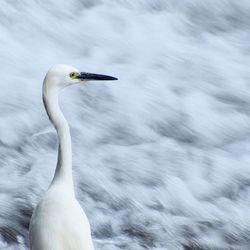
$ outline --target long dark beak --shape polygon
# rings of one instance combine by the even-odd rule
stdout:
[[[91,73],[81,72],[80,75],[79,75],[75,78],[82,80],[98,80],[96,81],[103,80],[117,80],[119,79],[111,76],[99,74]]]

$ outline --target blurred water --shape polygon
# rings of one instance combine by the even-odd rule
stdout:
[[[250,2],[246,0],[186,0],[130,0],[71,0],[55,1],[1,0],[0,5],[0,88],[0,235],[0,249],[27,249],[27,229],[32,210],[50,183],[56,165],[56,135],[46,116],[41,99],[41,87],[43,78],[48,68],[55,63],[71,64],[84,71],[110,74],[119,77],[118,82],[94,83],[81,87],[68,88],[61,94],[61,103],[71,126],[74,155],[74,173],[77,196],[88,216],[92,227],[96,249],[109,250],[125,249],[130,250],[150,249],[154,250],[201,249],[249,249],[250,239],[250,74]]]

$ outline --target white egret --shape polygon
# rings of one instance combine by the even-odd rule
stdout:
[[[49,188],[42,199],[36,207],[34,211],[31,219],[29,231],[30,235],[30,245],[32,250],[94,250],[91,234],[89,222],[84,212],[75,197],[72,174],[72,155],[70,130],[67,122],[59,106],[58,99],[58,93],[60,89],[73,84],[83,83],[90,80],[117,80],[117,78],[105,75],[79,72],[78,70],[71,66],[59,64],[52,67],[46,75],[43,84],[43,97],[44,105],[50,120],[57,132],[59,144],[58,149],[58,159],[54,177]]]

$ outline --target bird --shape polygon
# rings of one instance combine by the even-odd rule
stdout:
[[[49,187],[40,201],[34,210],[30,221],[29,230],[29,237],[31,250],[94,250],[94,248],[89,221],[84,211],[75,197],[74,186],[72,174],[72,154],[70,128],[59,106],[59,91],[68,86],[78,84],[85,84],[92,80],[117,80],[117,78],[107,75],[82,72],[72,66],[63,64],[57,64],[50,68],[45,77],[43,83],[43,100],[44,106],[50,121],[53,125],[57,133],[58,139],[58,148],[57,163],[53,179]]]

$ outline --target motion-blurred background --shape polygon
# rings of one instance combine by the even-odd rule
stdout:
[[[49,122],[43,107],[41,96],[42,81],[46,72],[53,64],[60,63],[70,64],[81,70],[112,75],[120,79],[115,82],[96,82],[80,87],[71,87],[61,93],[61,104],[71,126],[74,156],[74,174],[77,196],[91,223],[96,250],[141,250],[145,249],[160,250],[172,250],[191,249],[198,250],[249,249],[250,243],[250,19],[250,2],[246,0],[67,0],[56,1],[0,0],[0,225],[0,249],[28,249],[28,226],[32,210],[50,183],[55,169],[57,144],[55,131]]]

